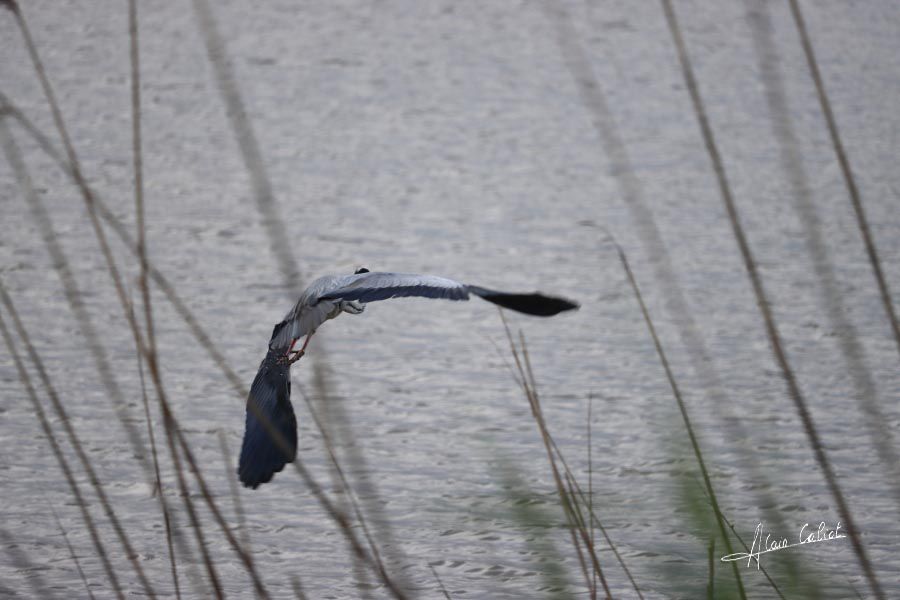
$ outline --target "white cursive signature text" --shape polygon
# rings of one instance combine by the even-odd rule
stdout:
[[[748,552],[741,552],[728,555],[721,558],[724,563],[746,559],[748,568],[755,560],[758,570],[760,565],[759,557],[764,554],[802,545],[849,537],[841,532],[841,525],[839,521],[834,529],[828,528],[823,520],[816,529],[812,529],[807,522],[801,527],[797,542],[791,544],[786,537],[778,538],[764,531],[763,524],[759,523],[755,530],[753,541]]]

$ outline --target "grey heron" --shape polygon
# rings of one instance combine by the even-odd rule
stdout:
[[[296,420],[290,400],[290,365],[303,356],[312,336],[323,323],[343,313],[358,314],[363,312],[367,303],[398,297],[423,297],[463,301],[474,295],[504,308],[531,315],[547,317],[578,308],[578,304],[567,299],[535,293],[508,293],[467,284],[434,275],[374,272],[361,268],[351,275],[321,277],[312,282],[283,320],[274,326],[266,357],[262,362],[252,385],[248,399],[244,438],[239,461],[238,474],[243,486],[255,488],[268,481],[288,463],[295,459],[297,442]],[[306,336],[300,350],[294,350],[297,341]]]

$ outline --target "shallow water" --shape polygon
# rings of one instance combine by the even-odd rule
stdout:
[[[679,473],[700,484],[675,402],[607,231],[627,252],[694,421],[725,514],[748,541],[766,509],[780,515],[791,537],[805,524],[840,520],[776,364],[703,146],[662,12],[654,3],[565,3],[565,12],[535,4],[347,2],[316,5],[216,3],[215,9],[303,279],[356,268],[436,273],[499,289],[553,292],[580,300],[581,310],[549,320],[508,316],[526,335],[550,430],[586,487],[588,398],[595,510],[648,598],[694,598],[706,592],[707,541],[691,527]],[[383,541],[390,568],[426,598],[440,595],[430,563],[453,598],[543,596],[545,560],[528,541],[552,539],[576,594],[587,591],[566,530],[519,524],[511,511],[518,493],[504,492],[504,470],[512,466],[554,524],[562,522],[549,468],[529,407],[510,376],[502,323],[488,304],[396,300],[326,324],[310,344],[314,351],[292,369],[300,432],[300,459],[323,484],[334,489],[322,443],[299,392],[314,393],[313,365],[327,369],[327,408],[335,443]],[[898,355],[787,6],[767,4],[771,30],[742,3],[675,3],[736,201],[790,359],[884,590],[900,596],[899,503],[857,400],[868,380],[883,430],[900,437]],[[151,260],[168,278],[248,386],[272,328],[294,302],[273,255],[189,3],[141,4],[141,27],[147,235]],[[11,168],[0,161],[0,273],[158,593],[173,593],[159,506],[123,432]],[[900,175],[897,169],[900,16],[891,2],[831,2],[805,6],[807,21],[889,285],[900,294]],[[31,3],[24,7],[90,184],[134,231],[127,23],[123,2]],[[0,353],[0,502],[6,552],[0,554],[1,591],[31,596],[45,584],[65,598],[85,593],[47,504],[55,506],[98,598],[112,593],[64,479],[43,437],[5,345]],[[256,491],[241,491],[253,553],[272,596],[292,597],[291,576],[314,598],[359,596],[347,544],[291,469]],[[237,524],[228,484],[243,430],[243,403],[158,290],[152,294],[165,389],[230,523]],[[10,124],[41,202],[45,203],[137,428],[146,439],[135,349],[77,189],[17,125]],[[55,141],[52,120],[11,16],[0,17],[0,89]],[[789,551],[829,598],[869,592],[847,539],[768,555],[773,570]],[[204,511],[210,546],[228,596],[250,595],[249,580]],[[768,50],[783,80],[791,134],[775,136],[763,78],[765,62],[753,44]],[[95,501],[90,505],[129,592],[142,593]],[[813,225],[820,236],[838,300],[824,289],[807,242]],[[606,546],[599,556],[615,596],[635,595]],[[136,300],[139,296],[134,259],[117,238],[112,247]],[[798,210],[797,168],[805,172],[816,224]],[[741,574],[756,598],[773,595],[761,574],[743,564]],[[165,457],[165,494],[176,505],[178,489]],[[795,142],[795,171],[786,171],[785,138]],[[186,543],[194,544],[183,509],[176,516]],[[223,462],[219,432],[225,434],[232,454]],[[690,327],[672,282],[682,290]]]

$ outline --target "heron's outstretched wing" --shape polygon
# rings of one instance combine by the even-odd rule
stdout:
[[[445,278],[429,275],[380,272],[371,272],[353,276],[350,282],[329,290],[325,290],[318,296],[318,300],[340,300],[351,301],[356,300],[365,303],[399,297],[413,296],[454,300],[468,300],[468,289],[465,284]]]
[[[297,444],[297,431],[296,420],[290,400],[290,383],[289,366],[281,353],[270,351],[262,362],[251,387],[247,403],[246,424],[237,474],[245,487],[255,488],[268,481],[288,463],[295,459]]]
[[[306,306],[294,317],[291,313],[281,322],[275,325],[269,344],[270,350],[279,350],[284,354],[293,340],[297,339],[314,331],[327,320],[329,315],[334,308],[334,304],[330,302],[321,302],[313,306]]]
[[[511,310],[537,316],[552,316],[561,312],[578,308],[579,304],[563,298],[548,296],[538,293],[508,293],[470,285],[466,285],[456,281],[431,275],[391,273],[364,273],[353,277],[350,281],[344,280],[340,286],[324,291],[318,296],[318,300],[357,300],[365,303],[397,297],[412,296],[458,300],[468,300],[469,292],[490,302]]]

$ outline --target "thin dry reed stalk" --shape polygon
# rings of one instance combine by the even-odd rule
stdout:
[[[249,391],[245,384],[218,349],[216,344],[184,301],[178,294],[171,282],[147,258],[148,275],[163,293],[178,314],[184,321],[202,349],[208,353],[214,365],[223,372],[226,379],[241,399],[245,399]],[[36,127],[10,99],[0,92],[0,113],[14,118],[39,146],[59,167],[68,176],[77,183],[73,169],[68,161],[53,145],[47,136]],[[134,238],[124,225],[95,190],[91,190],[94,206],[100,216],[113,230],[124,244],[134,256],[140,258],[140,253]]]
[[[35,212],[36,219],[41,227],[43,236],[54,258],[54,263],[61,272],[63,280],[68,282],[67,289],[71,286],[73,289],[67,295],[83,329],[89,335],[92,329],[89,319],[83,305],[78,297],[77,290],[64,254],[56,241],[56,236],[49,219],[39,199],[31,190],[30,179],[24,170],[21,170],[20,180],[24,192],[30,199],[29,204]],[[108,246],[102,241],[100,246],[105,249],[104,253],[108,259],[107,263],[126,316],[137,346],[142,355],[147,359],[153,381],[163,407],[164,421],[168,425],[175,421],[168,408],[168,403],[165,399],[157,364],[155,353],[149,352],[144,343],[128,301],[124,294],[124,289],[117,269],[112,266],[111,257],[108,252]],[[204,497],[225,532],[228,539],[238,554],[244,558],[244,564],[249,567],[249,563],[236,541],[231,535],[214,504],[211,497],[207,492]],[[187,488],[183,487],[182,492],[183,498],[198,539],[202,536],[201,525],[191,504],[190,498],[185,492]],[[104,364],[105,355],[98,340],[96,345],[90,345],[99,367]],[[90,214],[95,214],[93,210],[94,205],[92,193],[86,185],[80,188],[86,201]],[[180,443],[187,456],[191,456],[187,443],[181,434],[180,430],[176,429]],[[211,578],[215,582],[216,578],[212,561],[205,561]],[[261,580],[255,572],[251,571],[257,589],[263,588]],[[200,472],[196,464],[192,464],[193,472],[198,481],[202,481]],[[176,466],[176,472],[180,473],[179,462],[176,455],[172,454],[173,462]],[[8,135],[4,135],[4,140],[9,139],[10,143],[3,146],[15,150]],[[129,431],[129,436],[137,436],[137,432],[132,427]],[[152,473],[150,477],[151,487],[155,487],[155,479]],[[102,237],[102,231],[95,227],[98,237]],[[7,132],[4,125],[1,133]],[[134,446],[137,442],[130,437]],[[201,546],[201,550],[206,552],[205,547]],[[76,182],[84,180],[76,178]],[[201,485],[201,489],[205,489],[205,485]],[[73,167],[73,173],[78,171]],[[19,163],[13,162],[14,166]]]
[[[818,99],[848,192],[876,281],[882,303],[891,326],[898,352],[900,354],[900,327],[889,288],[883,273],[879,256],[873,239],[863,203],[838,128],[824,84],[799,2],[795,0],[789,0],[789,4],[812,78],[814,82]]]
[[[153,465],[156,482],[155,493],[158,497],[160,508],[163,518],[170,566],[176,598],[180,600],[181,596],[178,572],[173,545],[173,538],[172,525],[167,501],[164,494],[161,479],[158,455],[153,425],[146,389],[142,358],[138,349],[137,362],[141,391],[141,395],[147,427],[153,461]]]
[[[4,105],[4,111],[13,115],[33,136],[47,153],[59,163],[63,170],[71,175],[88,201],[88,209],[93,218],[95,206],[99,205],[97,213],[111,224],[116,232],[132,251],[140,255],[140,250],[125,229],[104,204],[96,202],[95,194],[91,191],[81,173],[71,145],[68,141],[58,109],[54,110],[54,115],[60,116],[55,120],[63,138],[68,157],[67,161],[62,158],[49,141],[9,101],[5,96],[0,95]],[[141,262],[149,267],[149,274],[160,287],[189,327],[202,346],[211,356],[214,362],[225,374],[228,380],[241,396],[247,396],[247,389],[236,374],[234,370],[228,367],[223,355],[217,351],[211,339],[184,303],[176,294],[174,288],[162,275],[159,271],[149,266],[149,262],[144,258]],[[255,167],[262,164],[259,151],[245,145],[255,146],[255,139],[249,126],[249,121],[242,117],[246,122],[237,124],[238,138],[245,155],[258,195],[262,200],[260,205],[263,210],[266,222],[279,227],[279,221],[274,215],[274,202],[271,193],[265,193],[269,186],[264,171]],[[284,252],[285,244],[276,243],[274,248],[283,268],[283,273],[293,276],[293,281],[299,281],[299,270],[290,266],[293,261],[289,254]],[[198,16],[207,28],[211,32],[211,14],[206,7],[198,5]],[[226,77],[230,82],[231,87],[225,97],[226,103],[232,102],[236,98],[240,101],[233,79],[226,72]],[[220,41],[210,40],[214,47],[210,54],[215,65],[215,56],[224,56]],[[362,549],[351,530],[345,530],[344,534],[354,538],[350,544],[355,548]],[[311,477],[296,461],[294,466],[305,480]],[[335,515],[327,507],[331,504],[321,496],[319,500],[330,514]],[[34,46],[30,43],[29,48],[38,65],[40,64]],[[52,91],[45,76],[41,81],[46,82],[45,90],[51,90],[48,96],[52,103]],[[273,439],[278,443],[278,432],[270,428]],[[275,230],[270,239],[277,240],[282,239]],[[265,427],[267,420],[265,415],[258,415]],[[397,591],[393,583],[385,582],[392,591]],[[115,270],[111,265],[110,271],[114,274]],[[101,241],[101,247],[105,247],[105,243]],[[24,20],[20,19],[20,23],[24,25]],[[28,41],[31,35],[26,35]]]
[[[288,235],[281,218],[262,154],[228,57],[223,39],[219,33],[213,12],[206,0],[192,0],[199,31],[203,39],[219,93],[225,105],[226,113],[239,147],[244,164],[250,178],[255,200],[267,231],[272,252],[276,259],[288,292],[295,298],[303,291],[300,285],[302,279],[299,267],[293,255]]]
[[[5,96],[0,96],[4,106],[4,111],[14,115],[38,141],[44,150],[61,164],[62,168],[72,176],[85,198],[93,222],[97,213],[113,225],[114,229],[133,252],[140,254],[139,250],[125,229],[106,206],[96,201],[95,194],[90,189],[81,173],[77,160],[66,133],[58,107],[54,111],[54,115],[60,115],[55,121],[64,141],[69,160],[63,160],[48,141],[8,100]],[[228,367],[223,355],[217,351],[211,339],[202,328],[197,320],[176,294],[173,286],[155,269],[148,265],[150,275],[163,291],[190,328],[193,334],[207,351],[235,388],[243,396],[247,395],[247,389],[232,369]],[[312,488],[320,492],[314,494],[332,518],[336,520],[343,532],[350,540],[355,553],[366,561],[381,577],[381,572],[368,554],[363,550],[351,529],[343,527],[346,521],[336,517],[337,513],[330,501],[321,494],[321,487],[316,484]],[[123,289],[118,281],[117,271],[113,265],[101,230],[95,226],[95,231],[101,244],[121,302],[125,305]],[[308,485],[313,480],[298,461],[294,465]],[[280,434],[269,423],[267,429],[277,445],[279,443]],[[47,95],[52,105],[56,101],[45,75],[41,80],[46,83],[45,90],[51,90]],[[398,588],[389,579],[384,582],[393,594],[400,593]],[[37,66],[41,64],[32,43],[29,47]],[[260,421],[266,426],[268,420],[265,415],[258,414]],[[155,369],[151,364],[151,376]],[[142,352],[146,351],[139,342]],[[30,41],[30,35],[26,35],[26,39]],[[20,19],[20,23],[24,24],[24,20]],[[286,447],[284,440],[280,441]]]
[[[631,572],[603,524],[594,512],[591,498],[583,491],[574,474],[571,470],[561,450],[556,443],[549,431],[547,433],[552,448],[560,462],[568,479],[572,481],[577,496],[581,503],[587,506],[592,527],[599,529],[604,538],[627,577],[638,598],[643,600],[643,595]],[[493,339],[488,340],[493,344],[505,366],[510,372],[513,379],[519,387],[524,389],[523,380],[508,362]]]
[[[143,179],[143,162],[141,124],[140,65],[138,14],[136,0],[128,0],[132,113],[132,134],[135,207],[137,235],[137,252],[140,264],[139,285],[142,296],[145,318],[146,337],[149,353],[154,356],[156,352],[155,337],[155,329],[153,325],[152,306],[148,281],[148,270]]]
[[[443,596],[448,600],[452,600],[449,592],[444,585],[442,581],[434,567],[431,563],[428,563],[429,568],[438,584]]]
[[[140,265],[139,285],[143,301],[149,355],[156,356],[156,348],[150,294],[147,278],[147,261],[144,198],[140,84],[141,78],[138,12],[136,0],[128,0],[128,18],[130,70],[131,82],[132,133],[135,209],[137,226],[137,248]],[[153,459],[154,472],[165,529],[171,571],[176,598],[180,599],[181,595],[172,537],[171,525],[167,503],[162,488],[158,458],[146,390],[139,339],[135,337],[142,397]],[[135,322],[133,311],[129,305],[130,321]]]
[[[385,559],[378,557],[379,565],[384,568],[385,563],[398,565],[405,561],[402,550],[396,541],[389,522],[381,508],[382,504],[376,484],[369,476],[369,470],[364,453],[359,449],[359,440],[352,428],[352,423],[345,410],[342,402],[326,400],[333,397],[328,377],[329,372],[327,364],[320,354],[314,357],[314,382],[318,398],[327,418],[322,420],[324,425],[332,430],[337,438],[337,446],[341,448],[349,468],[342,468],[343,473],[349,472],[356,477],[355,485],[346,484],[356,497],[360,514],[366,515],[372,531],[379,542]],[[410,589],[411,585],[402,571],[393,574],[399,588]]]
[[[550,434],[543,417],[539,397],[524,338],[520,331],[520,341],[517,347],[501,309],[500,314],[519,377],[518,381],[529,403],[533,417],[538,427],[548,458],[554,480],[563,510],[569,523],[569,532],[580,563],[587,587],[591,590],[593,574],[589,575],[584,558],[584,550],[588,554],[593,571],[599,577],[607,598],[611,598],[611,593],[588,532],[583,521],[579,520],[576,506],[576,497],[571,495],[560,474],[553,449]]]
[[[53,91],[21,11],[16,11],[17,20],[54,117],[54,121],[64,145],[72,174],[85,202],[96,237],[106,260],[108,270],[139,350],[147,360],[152,380],[156,388],[164,418],[167,434],[172,434],[171,425],[176,422],[169,408],[162,385],[155,352],[149,351],[145,346],[137,324],[129,308],[121,278],[113,260],[106,238],[97,216],[93,193],[82,174],[77,156],[72,145]],[[256,570],[228,528],[208,490],[188,445],[177,426],[174,431],[203,493],[203,497],[228,541],[250,573],[256,589],[263,595],[268,595]],[[182,489],[183,498],[198,539],[202,538],[201,526],[182,481],[183,477],[178,467],[180,463],[170,441],[170,453],[180,479],[179,484]],[[205,546],[201,545],[207,569],[216,590],[220,590],[215,573],[214,567],[206,554]],[[45,236],[46,239],[55,241],[55,236]]]
[[[71,558],[88,595],[91,600],[95,600],[95,597],[91,589],[76,553],[69,539],[67,531],[63,526],[58,514],[48,499],[47,504],[63,537]]]
[[[295,598],[298,600],[307,600],[307,597],[303,590],[301,582],[298,576],[292,574],[291,579],[291,583]]]
[[[589,393],[588,402],[586,430],[587,428],[587,445],[588,483],[588,494],[587,507],[590,516],[593,516],[593,488],[592,457],[592,413],[593,395]],[[592,582],[591,589],[591,599],[596,600],[597,594],[597,577],[595,572]],[[595,546],[595,532],[593,519],[591,519],[589,524],[590,532],[591,546]],[[574,478],[570,478],[574,484]]]
[[[152,486],[153,477],[149,466],[144,459],[146,452],[138,430],[133,424],[124,397],[99,336],[88,313],[66,256],[58,242],[48,215],[36,195],[28,193],[26,186],[30,186],[30,178],[25,174],[24,163],[21,167],[13,165],[34,218],[40,225],[44,240],[64,288],[66,299],[75,315],[81,332],[95,361],[96,367],[133,451],[144,471],[146,481]],[[52,112],[54,122],[62,140],[75,182],[82,191],[91,216],[92,195],[83,177],[53,90],[35,45],[23,13],[18,8],[13,11],[34,68]],[[92,224],[111,273],[118,273],[98,221],[92,217]],[[124,296],[124,291],[117,287],[117,291]]]
[[[94,549],[101,562],[107,577],[116,595],[120,600],[124,600],[124,595],[117,575],[110,562],[108,554],[100,538],[95,524],[87,508],[87,504],[74,477],[71,469],[54,435],[23,362],[15,348],[13,340],[4,320],[0,314],[0,331],[16,367],[20,380],[25,388],[45,436],[60,467],[90,535]],[[5,289],[0,281],[0,289],[5,297]]]
[[[257,206],[268,234],[272,252],[278,263],[286,289],[296,297],[300,292],[301,272],[293,254],[283,220],[280,216],[271,184],[257,138],[247,114],[244,101],[227,54],[225,43],[218,30],[214,14],[206,0],[194,0],[192,4],[200,33],[203,38],[218,90],[226,109],[226,114],[241,152],[241,156],[250,179]],[[376,563],[372,566],[376,569],[382,580],[393,591],[399,591],[400,587],[391,582],[377,553],[372,553]],[[276,443],[280,435],[272,428],[266,426]],[[352,549],[358,545],[358,539],[347,537]],[[354,551],[354,556],[362,560],[365,556]],[[266,421],[264,414],[261,420]]]
[[[766,569],[757,560],[757,565],[773,589],[781,600],[787,600]],[[731,522],[726,520],[726,522],[730,530],[747,553],[752,552],[741,536],[740,536]]]
[[[40,566],[35,564],[27,554],[19,548],[19,544],[8,531],[0,527],[0,542],[2,542],[3,551],[9,556],[10,562],[17,570],[25,574],[24,579],[34,592],[36,598],[47,599],[53,599],[59,597],[53,593],[49,584],[40,573]],[[11,591],[10,597],[20,595],[15,591]],[[3,585],[0,590],[5,593],[6,589]]]
[[[670,316],[669,321],[674,324],[686,356],[713,413],[719,419],[719,426],[727,432],[731,440],[746,440],[752,437],[735,414],[721,378],[715,367],[715,360],[703,338],[677,277],[677,272],[651,208],[647,201],[642,181],[637,175],[624,137],[617,126],[615,117],[605,97],[602,82],[595,76],[590,60],[564,7],[545,2],[546,13],[555,25],[557,41],[562,51],[563,61],[570,72],[608,160],[610,170],[653,273],[657,289],[664,299],[663,306]],[[761,470],[750,452],[739,452],[737,456],[741,469],[756,484],[754,491],[757,506],[767,507],[775,504],[772,496],[767,490],[772,487],[765,472]],[[777,523],[784,521],[778,513],[772,511],[769,517]],[[807,585],[816,586],[815,580],[810,578]],[[615,60],[615,56],[605,56],[609,60]]]
[[[29,356],[36,368],[50,398],[53,408],[62,421],[69,439],[76,451],[80,462],[97,494],[116,533],[146,593],[152,597],[156,597],[152,586],[144,574],[125,531],[121,526],[95,473],[89,459],[83,450],[75,432],[43,366],[43,364],[33,346],[5,289],[0,286],[0,293],[20,337],[26,345]],[[55,241],[55,234],[46,228],[49,224],[49,218],[31,184],[30,177],[4,121],[0,118],[0,142],[3,146],[8,160],[15,172],[27,201],[42,227],[45,241],[52,242],[55,258],[65,262],[64,256]],[[62,269],[62,264],[56,264]],[[135,430],[132,425],[129,430]]]
[[[890,487],[897,505],[900,510],[900,463],[891,429],[887,426],[888,420],[878,404],[878,395],[874,378],[866,364],[865,351],[843,298],[835,269],[830,259],[826,239],[804,163],[802,151],[791,119],[786,88],[780,67],[773,29],[767,3],[746,1],[747,20],[752,32],[753,45],[765,92],[772,132],[778,143],[779,159],[791,187],[790,195],[798,215],[808,253],[811,257],[820,288],[820,297],[832,329],[837,335],[837,345],[842,355],[855,391],[853,395],[866,418],[870,439],[878,454],[884,468],[889,471],[884,483]]]
[[[630,286],[639,305],[643,319],[654,344],[654,346],[679,410],[704,482],[704,486],[711,503],[719,530],[725,544],[728,554],[734,553],[731,542],[725,527],[726,520],[723,515],[713,488],[703,455],[686,406],[664,350],[637,283],[624,252],[612,238],[610,238],[615,245],[619,258],[627,277]],[[743,599],[747,597],[745,593],[736,562],[732,562],[731,566],[734,574],[739,593]]]
[[[853,549],[873,593],[878,598],[884,598],[884,594],[864,547],[854,520],[821,441],[819,434],[783,347],[764,287],[737,212],[722,160],[703,103],[673,6],[670,0],[661,0],[664,13],[676,49],[682,72],[725,207],[747,272],[752,284],[758,307],[764,319],[766,332],[776,360],[787,384],[789,394],[797,410],[816,459],[823,473],[842,520],[846,525]]]
[[[223,459],[223,463],[225,467],[225,478],[228,482],[230,492],[234,506],[235,514],[239,530],[240,530],[241,544],[248,557],[253,562],[251,546],[250,533],[247,525],[245,513],[242,501],[240,495],[240,490],[237,484],[237,479],[234,475],[235,471],[234,465],[226,434],[224,430],[219,430],[218,436]]]
[[[315,363],[313,384],[317,391],[316,398],[322,410],[322,416],[313,416],[330,459],[329,471],[336,507],[346,516],[351,508],[357,521],[362,524],[365,538],[374,557],[380,565],[383,561],[359,506],[359,502],[340,466],[334,446],[330,441],[331,434],[327,430],[340,429],[332,424],[333,420],[329,414],[329,404],[323,389],[322,370],[319,363]],[[361,600],[371,600],[373,591],[364,563],[356,556],[351,553],[354,585]],[[311,414],[315,413],[311,404],[304,395]]]
[[[594,73],[590,58],[566,9],[561,3],[544,3],[545,13],[554,26],[558,46],[561,50],[563,62],[571,74],[585,108],[589,114],[618,191],[653,273],[657,289],[664,299],[663,305],[676,329],[692,369],[699,379],[699,385],[722,428],[729,432],[730,440],[745,440],[751,437],[733,412],[721,378],[715,368],[715,361],[703,338],[678,279],[676,269],[645,193],[644,186],[636,171],[624,137],[617,125],[615,116],[606,98],[603,83]],[[738,452],[741,469],[759,483],[755,492],[758,506],[771,506],[773,502],[766,490],[769,486],[766,476],[747,452]],[[610,56],[605,56],[606,60],[615,60]]]
[[[201,550],[204,554],[204,561],[207,562],[206,547],[202,543],[202,534],[199,522],[195,517],[190,499],[174,443],[178,441],[178,448],[183,455],[199,487],[201,495],[219,528],[224,535],[229,545],[238,556],[252,579],[256,593],[267,599],[269,595],[251,558],[234,535],[216,503],[208,487],[188,442],[171,410],[161,383],[161,379],[156,360],[149,360],[152,377],[156,387],[172,457],[179,480],[179,486],[198,538]],[[215,571],[212,563],[208,562],[207,569],[213,580]]]
[[[361,527],[375,562],[380,572],[386,577],[387,571],[382,560],[381,554],[362,511],[353,489],[350,485],[339,462],[327,428],[314,407],[311,399],[301,386],[296,386],[300,393],[317,429],[322,437],[322,441],[331,462],[332,469],[342,492],[347,496],[357,520]],[[316,382],[318,394],[323,401],[328,397],[327,387],[321,377],[317,377]]]
[[[198,320],[165,276],[148,260],[149,275],[188,326],[198,343],[210,356],[215,366],[220,369],[239,397],[246,398],[249,390],[215,345]],[[359,542],[348,523],[327,497],[318,483],[299,461],[294,461],[293,466],[323,509],[338,525],[341,532],[350,538],[354,552],[360,553],[372,569],[378,570],[377,566]],[[16,119],[33,138],[47,155],[53,159],[66,174],[75,179],[74,170],[61,154],[57,152],[47,137],[4,95],[0,93],[1,112]],[[96,193],[92,192],[94,206],[99,214],[113,229],[127,247],[137,256],[137,249],[134,240],[125,227]],[[275,444],[282,448],[287,448],[286,442],[280,434],[268,421],[267,417],[257,410],[254,414],[267,429]],[[392,595],[403,597],[399,589],[391,582],[385,582]]]
[[[49,218],[40,200],[34,192],[28,175],[4,123],[0,129],[9,160],[16,171],[29,205],[41,229],[43,238],[54,259],[54,263],[65,285],[66,295],[84,333],[101,374],[107,372],[108,377],[101,377],[107,388],[113,394],[121,394],[105,358],[105,352],[100,344],[79,294],[67,260],[58,243]],[[148,352],[143,343],[139,330],[124,294],[124,289],[117,270],[114,266],[101,228],[95,227],[94,231],[100,239],[108,267],[139,350],[148,360],[152,376],[162,403],[167,407],[164,396],[154,354]],[[202,537],[201,526],[192,507],[190,497],[183,493],[183,498],[197,536]],[[121,413],[117,413],[125,426],[133,447],[143,448],[137,432],[123,417]],[[94,215],[92,194],[86,184],[80,187],[88,208],[89,214]],[[215,574],[211,561],[206,561],[209,576],[215,581]],[[57,124],[62,127],[61,135],[68,140],[61,117]],[[150,473],[151,488],[155,487],[155,477]],[[180,465],[177,456],[173,454],[173,464]],[[75,182],[85,182],[79,175]],[[48,96],[48,100],[53,101],[52,91]],[[80,173],[73,165],[72,173]],[[150,583],[142,577],[145,587]],[[125,406],[119,402],[115,402],[114,406]],[[199,470],[195,469],[194,474],[199,477]],[[254,580],[261,586],[257,575]],[[53,112],[59,114],[58,106]],[[207,496],[208,503],[213,502]],[[187,443],[182,439],[182,445]]]
[[[324,492],[319,484],[299,461],[294,461],[293,465],[312,494],[318,501],[328,515],[338,526],[340,531],[347,537],[354,554],[362,560],[381,578],[387,589],[393,596],[399,599],[406,598],[406,595],[389,576],[378,567],[378,563],[370,553],[363,547],[352,528],[351,524],[344,513],[337,508]]]
[[[175,443],[174,432],[177,426],[173,422],[172,414],[164,408],[163,417],[167,445],[181,496],[184,503],[202,560],[207,573],[209,583],[212,585],[212,591],[215,597],[220,600],[224,597],[217,569],[214,564],[206,544],[204,531],[190,495],[178,449]]]

